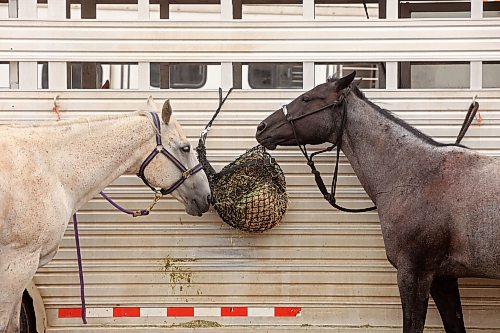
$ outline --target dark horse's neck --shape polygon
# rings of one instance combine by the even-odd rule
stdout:
[[[377,204],[377,196],[394,191],[409,191],[413,188],[418,187],[425,178],[435,170],[443,155],[443,145],[436,142],[432,139],[393,115],[388,111],[380,108],[365,98],[360,91],[356,88],[347,98],[347,120],[343,136],[342,149],[352,166],[361,183],[372,200]]]

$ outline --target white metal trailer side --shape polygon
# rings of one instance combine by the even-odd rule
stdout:
[[[186,215],[181,205],[172,198],[163,199],[150,216],[134,219],[116,211],[100,197],[93,198],[79,213],[89,324],[84,326],[78,316],[80,301],[73,230],[70,224],[55,260],[38,271],[29,290],[33,298],[40,332],[164,332],[167,328],[177,332],[190,332],[196,327],[216,332],[401,332],[401,309],[395,271],[386,260],[377,213],[348,214],[335,211],[323,200],[298,149],[290,147],[272,152],[286,173],[291,204],[283,222],[270,232],[258,235],[240,233],[223,224],[213,212],[198,218]],[[471,148],[500,158],[500,88],[482,88],[482,61],[500,61],[500,20],[478,17],[478,1],[472,0],[473,18],[437,20],[402,20],[395,17],[393,0],[387,0],[387,20],[318,21],[310,17],[311,1],[304,1],[304,18],[296,21],[238,21],[227,19],[224,13],[231,12],[231,1],[221,0],[222,19],[206,23],[147,20],[145,1],[139,0],[140,21],[64,20],[65,1],[49,0],[51,19],[37,20],[28,9],[33,0],[17,0],[22,6],[19,19],[0,20],[0,62],[9,62],[19,71],[10,78],[20,88],[0,90],[0,122],[56,119],[51,110],[56,96],[64,118],[131,111],[141,107],[149,94],[159,101],[170,98],[176,116],[194,145],[201,129],[210,118],[217,105],[217,92],[213,90],[150,90],[150,62],[221,62],[220,83],[227,90],[232,84],[232,64],[243,62],[303,62],[304,90],[314,85],[314,64],[332,61],[382,61],[386,63],[386,89],[366,90],[368,98],[388,109],[439,141],[452,142],[458,132],[468,106],[474,95],[478,96],[482,121],[472,125],[463,143]],[[259,121],[303,90],[235,90],[217,120],[208,140],[208,156],[220,168],[255,144],[254,133]],[[67,90],[67,61],[138,62],[138,90]],[[398,89],[398,63],[402,61],[459,61],[470,63],[470,89]],[[500,281],[465,278],[461,283],[465,320],[470,332],[500,332]],[[150,204],[151,192],[134,176],[123,176],[108,187],[107,192],[125,206],[140,209]],[[338,192],[340,201],[350,207],[363,207],[371,204],[346,160],[342,157]],[[39,61],[48,61],[49,90],[36,89],[36,68]],[[427,321],[428,332],[444,332],[435,306],[431,303]],[[321,171],[330,176],[334,156],[318,158]]]

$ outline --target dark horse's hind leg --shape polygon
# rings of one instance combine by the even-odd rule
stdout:
[[[466,332],[464,324],[461,303],[457,279],[435,279],[432,284],[430,292],[439,311],[446,333],[464,333]]]

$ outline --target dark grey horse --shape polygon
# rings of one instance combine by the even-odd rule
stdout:
[[[356,73],[337,80],[330,80],[301,95],[284,108],[273,113],[258,126],[256,137],[259,142],[269,149],[275,149],[277,145],[311,144],[330,143],[340,144],[361,183],[371,199],[377,205],[388,260],[397,270],[397,278],[403,309],[403,332],[408,333],[423,332],[430,293],[438,307],[446,332],[465,332],[457,278],[466,277],[500,278],[500,159],[483,155],[461,146],[440,144],[387,111],[370,102],[352,82]],[[283,113],[287,111],[289,117],[294,118],[295,136],[291,125]]]

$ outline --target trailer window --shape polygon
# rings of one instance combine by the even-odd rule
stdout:
[[[138,89],[138,63],[107,63],[77,62],[70,62],[68,65],[68,89]]]
[[[400,84],[400,88],[419,89],[427,89],[468,88],[470,87],[470,63],[466,62],[402,62],[399,64]]]
[[[380,62],[360,63],[335,63],[315,63],[315,84],[318,85],[325,82],[329,77],[342,77],[356,70],[356,80],[360,80],[359,87],[363,89],[385,89],[385,63]]]
[[[150,63],[150,87],[155,88],[166,89],[170,88],[175,89],[217,89],[220,85],[220,78],[221,72],[220,63]]]
[[[203,64],[172,64],[170,68],[170,87],[175,89],[190,88],[200,88],[206,83],[207,77],[207,66]]]
[[[487,18],[500,18],[500,1],[484,1],[483,4],[483,17]]]
[[[445,0],[433,1],[411,0],[400,1],[400,6],[399,10],[400,14],[400,18],[470,18],[471,14],[471,5],[470,0]]]
[[[500,88],[500,62],[483,62],[482,67],[482,84],[483,88]]]
[[[303,67],[302,63],[250,63],[243,65],[243,77],[248,77],[248,87],[244,87],[242,88],[261,89],[302,89],[303,85]]]

